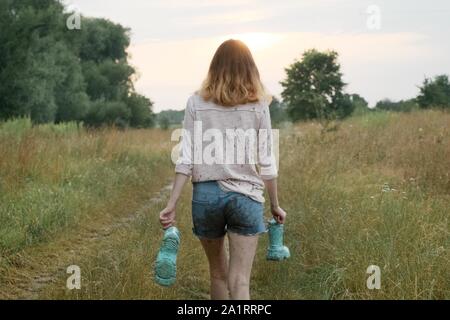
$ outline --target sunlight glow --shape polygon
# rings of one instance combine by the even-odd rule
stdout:
[[[244,33],[240,34],[234,34],[225,36],[220,38],[221,43],[222,42],[228,39],[235,39],[243,41],[250,49],[250,50],[254,52],[263,50],[272,47],[282,40],[283,36],[279,34],[269,33]]]

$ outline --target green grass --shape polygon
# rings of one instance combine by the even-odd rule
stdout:
[[[170,168],[167,162],[168,148],[163,149],[156,146],[160,141],[152,141],[151,131],[118,132],[109,130],[93,133],[89,132],[74,124],[48,125],[32,127],[28,119],[21,119],[16,121],[10,121],[0,125],[0,143],[3,153],[0,157],[0,177],[1,181],[0,208],[0,255],[6,255],[42,241],[50,240],[55,233],[69,227],[79,221],[115,204],[115,199],[122,194],[130,194],[131,198],[146,190],[146,184],[151,183],[153,178],[159,177],[161,167]],[[161,139],[161,133],[156,132],[156,139]],[[133,145],[132,140],[137,140],[141,145]],[[160,152],[148,152],[152,149]]]
[[[377,113],[350,118],[342,123],[337,131],[323,133],[318,123],[303,123],[282,128],[279,189],[282,206],[287,210],[286,243],[290,248],[293,258],[280,263],[265,261],[267,236],[261,237],[253,272],[251,287],[252,298],[259,299],[450,299],[449,265],[450,151],[450,115],[439,110],[404,114]],[[39,294],[40,298],[85,299],[201,299],[208,297],[208,272],[206,259],[198,242],[191,232],[190,186],[186,187],[177,209],[177,221],[182,235],[177,284],[170,288],[161,288],[152,281],[152,268],[162,235],[157,216],[165,204],[167,194],[144,211],[140,211],[137,219],[94,243],[78,240],[85,232],[67,218],[83,215],[75,209],[81,203],[88,207],[95,202],[104,203],[104,208],[96,212],[89,210],[92,216],[107,216],[107,210],[114,210],[118,216],[125,208],[138,210],[146,197],[136,197],[132,205],[124,206],[119,204],[140,189],[157,191],[172,174],[173,167],[167,156],[171,146],[167,133],[142,131],[135,132],[81,133],[82,139],[76,144],[69,134],[59,138],[58,153],[45,152],[46,156],[35,169],[2,163],[6,186],[17,185],[22,192],[16,197],[11,191],[2,205],[11,222],[25,216],[24,212],[34,212],[42,226],[29,234],[44,232],[49,228],[54,228],[39,248],[26,250],[25,257],[34,257],[39,265],[53,265],[46,252],[61,251],[61,242],[75,251],[70,255],[58,254],[59,269],[55,271],[56,279]],[[64,266],[78,264],[82,271],[82,290],[69,291],[64,287],[67,277]],[[368,265],[378,265],[381,270],[381,290],[369,290],[366,286]],[[54,164],[63,146],[67,140],[69,158],[60,169],[38,170],[49,163]],[[66,229],[64,220],[74,228],[62,241],[56,236]],[[107,196],[115,191],[117,195],[115,203],[105,205]],[[148,147],[145,142],[152,136],[159,135],[160,139]],[[31,263],[17,258],[18,263],[31,274],[27,267]],[[5,168],[19,167],[13,176],[6,174]],[[67,245],[76,238],[80,247]],[[10,236],[1,236],[2,241],[7,238],[16,239],[13,231]],[[5,232],[22,229],[0,227]],[[46,137],[41,148],[54,138]],[[54,198],[49,195],[51,190],[59,195]],[[18,182],[12,177],[23,174]],[[26,133],[21,140],[29,139]]]

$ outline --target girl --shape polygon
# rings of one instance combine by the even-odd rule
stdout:
[[[269,107],[271,100],[266,94],[260,79],[259,73],[249,49],[243,42],[236,40],[228,40],[219,47],[211,63],[207,77],[199,91],[188,100],[183,125],[184,129],[181,145],[181,153],[175,168],[176,175],[171,194],[166,207],[160,214],[160,221],[165,230],[175,223],[176,205],[185,182],[191,177],[193,185],[192,212],[193,232],[200,240],[209,262],[212,299],[250,299],[249,282],[259,234],[266,232],[263,214],[264,208],[264,186],[268,192],[272,214],[277,222],[283,224],[287,214],[279,205],[277,193],[277,170],[272,148],[272,137]],[[215,147],[203,147],[202,140],[215,140]],[[229,261],[227,257],[224,242],[225,234],[229,240]],[[257,161],[253,159],[255,145]],[[198,130],[201,138],[198,142]],[[258,133],[252,136],[253,131]],[[245,143],[250,140],[249,146]]]

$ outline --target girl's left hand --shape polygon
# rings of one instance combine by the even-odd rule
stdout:
[[[176,208],[174,205],[170,205],[168,204],[165,209],[163,209],[160,213],[160,217],[159,217],[161,225],[162,225],[163,229],[166,229],[172,226],[176,223],[175,219],[176,215]]]

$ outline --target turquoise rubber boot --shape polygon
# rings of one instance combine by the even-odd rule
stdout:
[[[165,230],[162,243],[156,259],[155,268],[155,280],[159,285],[166,286],[171,286],[175,282],[176,278],[176,262],[180,241],[180,234],[179,230],[175,227],[171,227]]]
[[[271,260],[278,261],[286,259],[290,257],[290,252],[288,248],[283,245],[283,241],[284,225],[276,222],[274,218],[269,221],[268,234],[269,232],[269,246],[267,250],[267,254],[266,259]]]

